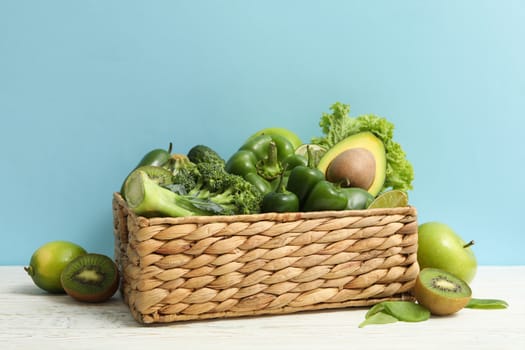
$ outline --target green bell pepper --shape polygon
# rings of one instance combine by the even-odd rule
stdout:
[[[305,163],[296,165],[289,173],[286,189],[296,194],[300,202],[302,208],[305,201],[314,186],[320,181],[325,179],[325,176],[323,172],[315,167],[313,162],[314,158],[312,154],[311,148],[307,146],[307,153],[306,151],[307,159],[305,156],[301,156],[305,161]]]
[[[334,184],[326,180],[321,180],[314,185],[303,204],[302,211],[313,211],[336,210],[343,210],[346,208],[348,200],[345,194]]]
[[[283,165],[287,158],[295,155],[293,145],[285,137],[278,135],[268,135],[264,134],[258,136],[249,138],[230,158],[226,164],[226,171],[241,176],[254,185],[263,193],[267,193],[276,187],[271,182],[277,179],[283,173],[284,169]]]
[[[375,197],[367,191],[363,189],[355,187],[348,187],[339,189],[346,195],[347,199],[347,205],[345,209],[350,210],[357,210],[366,209],[374,199]]]
[[[286,189],[296,194],[301,204],[303,203],[314,186],[320,181],[325,179],[323,172],[318,169],[303,165],[299,165],[292,169],[289,175]]]
[[[282,165],[285,170],[285,173],[290,174],[290,173],[295,167],[300,166],[307,166],[308,162],[306,157],[302,155],[297,154],[293,154],[283,160]]]
[[[261,212],[277,212],[281,213],[286,212],[299,212],[300,206],[299,199],[295,193],[288,191],[285,187],[283,181],[285,177],[284,171],[279,178],[279,182],[275,190],[272,191],[265,194],[262,200],[261,207]]]

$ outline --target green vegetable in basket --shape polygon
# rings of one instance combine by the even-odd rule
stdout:
[[[224,210],[223,215],[242,214],[250,214],[259,212],[262,199],[262,194],[250,183],[240,176],[232,174],[226,172],[223,166],[215,163],[200,163],[196,165],[196,171],[195,186],[189,190],[188,195],[194,197],[205,200],[209,200],[221,206]],[[174,180],[177,180],[177,175]]]
[[[291,142],[281,135],[272,135],[262,134],[248,139],[229,159],[226,164],[226,171],[241,176],[255,186],[264,194],[272,191],[274,188],[272,181],[277,180],[284,170],[283,164],[289,156],[295,156],[295,149]]]
[[[132,172],[124,184],[124,197],[130,207],[136,214],[148,217],[157,216],[172,216],[221,215],[247,214],[259,212],[262,196],[260,192],[251,184],[239,176],[227,173],[222,165],[215,163],[192,163],[184,156],[180,156],[175,160],[173,171],[160,167],[141,167]]]
[[[125,183],[124,197],[129,207],[138,215],[147,217],[164,216],[182,217],[187,216],[212,215],[218,215],[223,213],[222,207],[210,201],[198,199],[176,193],[165,187],[161,186],[148,176],[148,174],[139,168],[132,172]]]
[[[299,165],[293,168],[289,174],[286,189],[294,194],[298,197],[300,205],[300,210],[305,211],[341,210],[348,208],[346,207],[349,202],[348,197],[340,187],[326,180],[323,173],[319,169],[312,167],[312,158],[310,153],[308,165]]]
[[[314,186],[320,181],[325,179],[323,172],[316,168],[313,162],[312,150],[308,147],[307,150],[307,164],[301,164],[294,167],[289,174],[287,184],[287,190],[288,190],[296,194],[299,199],[301,206],[303,205],[308,195]]]
[[[302,208],[303,211],[314,211],[337,210],[343,210],[347,207],[348,200],[345,194],[334,184],[325,180],[321,180],[314,185],[304,202]]]
[[[213,163],[223,167],[225,166],[225,162],[223,158],[214,150],[208,146],[204,145],[196,145],[189,150],[187,156],[190,161],[195,164],[202,163]]]
[[[134,169],[143,166],[163,166],[168,163],[171,155],[172,147],[172,143],[170,143],[168,149],[155,149],[151,151],[144,155],[144,156]]]
[[[133,170],[134,170],[140,167],[146,166],[150,166],[161,167],[166,166],[170,162],[172,149],[172,143],[170,142],[168,149],[156,149],[152,150],[145,154]],[[122,184],[120,192],[123,197],[125,189],[124,186],[127,177]]]
[[[341,188],[342,193],[347,197],[347,205],[345,209],[350,210],[359,210],[366,209],[374,201],[375,197],[373,196],[367,191],[363,189],[355,187],[348,187],[346,188]]]
[[[286,212],[298,212],[300,207],[299,199],[296,194],[287,190],[284,185],[283,180],[285,175],[283,171],[280,177],[279,182],[276,189],[264,195],[261,206],[261,212],[277,212],[281,213]]]

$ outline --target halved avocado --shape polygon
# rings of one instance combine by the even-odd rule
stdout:
[[[357,187],[365,189],[374,196],[378,194],[384,185],[386,169],[386,157],[384,145],[381,140],[370,132],[362,132],[348,137],[338,143],[327,151],[320,160],[317,167],[324,173],[327,180],[335,183],[339,183],[344,187]]]

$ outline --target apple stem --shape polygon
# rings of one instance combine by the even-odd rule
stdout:
[[[474,240],[471,240],[471,241],[464,245],[463,248],[467,248],[474,245],[475,241],[474,243]]]

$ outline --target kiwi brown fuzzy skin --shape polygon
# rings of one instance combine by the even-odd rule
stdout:
[[[61,275],[61,283],[66,293],[77,301],[93,303],[98,303],[106,301],[114,295],[118,289],[120,280],[120,274],[117,266],[115,262],[105,255],[91,253],[83,256],[83,259],[78,258],[73,260],[63,271]],[[89,288],[81,285],[73,281],[74,277],[79,271],[74,271],[81,265],[81,261],[87,260],[89,258],[94,259],[101,264],[106,264],[103,266],[89,266],[85,268],[88,270],[95,271],[109,281],[104,281],[104,285],[99,288]]]
[[[467,283],[450,274],[438,269],[426,268],[421,271],[416,280],[413,293],[418,303],[427,308],[433,315],[442,316],[450,315],[455,313],[462,309],[467,305],[471,298],[471,290]],[[460,290],[448,292],[446,296],[433,289],[436,287],[427,286],[423,280],[423,275],[429,273],[437,275],[435,278],[441,278],[450,279],[446,281],[453,283],[453,279],[456,279],[460,281],[461,285],[455,285]]]

